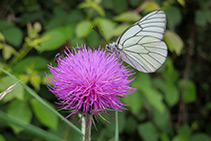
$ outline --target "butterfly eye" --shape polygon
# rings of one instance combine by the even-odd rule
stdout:
[[[108,44],[106,47],[107,50],[110,50],[110,46]]]

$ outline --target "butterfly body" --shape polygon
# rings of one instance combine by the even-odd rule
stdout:
[[[165,43],[164,41],[163,43],[163,38],[166,26],[166,16],[164,12],[159,10],[150,13],[141,19],[139,20],[128,28],[120,35],[116,42],[106,45],[106,49],[110,52],[113,52],[122,59],[122,60],[126,62],[134,68],[141,72],[148,73],[154,72],[161,67],[164,62],[165,62],[167,55],[167,47]]]

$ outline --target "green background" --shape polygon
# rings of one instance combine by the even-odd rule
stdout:
[[[158,9],[164,10],[167,16],[167,29],[165,35],[164,40],[168,46],[168,56],[166,62],[157,72],[150,74],[146,74],[139,72],[136,73],[136,78],[130,85],[138,90],[122,100],[127,106],[129,110],[119,113],[119,137],[121,141],[138,141],[142,140],[147,141],[197,141],[201,140],[206,141],[211,141],[211,96],[210,92],[211,76],[211,11],[211,2],[208,0],[190,0],[186,1],[182,0],[152,0],[150,1],[138,0],[44,0],[0,0],[0,67],[9,72],[35,91],[35,95],[39,95],[47,103],[51,105],[54,109],[59,110],[59,106],[54,103],[56,99],[52,93],[50,93],[46,87],[46,77],[44,72],[49,73],[47,66],[50,62],[54,63],[56,54],[64,52],[65,46],[74,47],[78,44],[85,44],[91,48],[105,47],[106,43],[91,27],[96,26],[109,42],[114,42],[121,33],[128,27],[136,21],[151,11]],[[7,95],[0,102],[0,141],[31,140],[71,140],[76,141],[82,138],[80,134],[70,127],[53,112],[47,108],[22,85],[17,84],[12,92]],[[114,140],[115,123],[115,114],[111,112],[112,117],[101,115],[111,123],[106,122],[100,116],[95,123],[97,128],[92,127],[92,141],[110,141]],[[4,91],[10,86],[14,84],[16,80],[0,71],[0,92]],[[79,128],[80,126],[78,114],[67,119]],[[65,111],[59,111],[64,117],[69,114]]]

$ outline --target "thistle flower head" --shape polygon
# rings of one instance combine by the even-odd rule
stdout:
[[[57,57],[57,67],[53,67],[51,63],[48,67],[53,76],[51,79],[47,74],[49,82],[47,86],[52,93],[54,93],[60,102],[59,103],[63,109],[71,111],[68,117],[80,111],[84,114],[91,114],[96,116],[101,113],[108,113],[108,110],[121,111],[121,109],[125,109],[124,107],[125,105],[119,99],[128,95],[136,90],[128,85],[134,80],[134,78],[130,80],[129,76],[133,74],[133,71],[122,65],[122,62],[119,62],[117,57],[113,55],[106,54],[106,52],[99,48],[98,50],[92,50],[84,45],[84,47],[78,51],[74,50],[70,51],[68,48],[65,52],[65,57],[61,56]]]

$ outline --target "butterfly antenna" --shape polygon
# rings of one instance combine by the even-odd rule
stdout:
[[[103,35],[100,34],[99,30],[95,27],[93,25],[92,29],[95,30],[98,35],[108,44],[109,44],[105,37],[104,32],[102,30]]]

